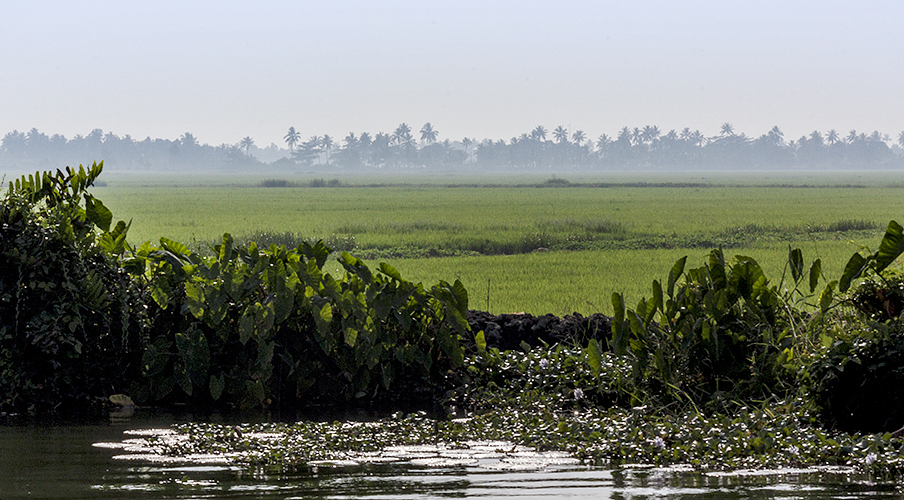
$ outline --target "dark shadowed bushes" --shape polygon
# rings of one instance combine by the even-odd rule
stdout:
[[[397,271],[384,263],[376,273],[347,253],[339,259],[346,273],[338,278],[322,272],[322,267],[332,251],[321,242],[302,245],[294,249],[274,245],[262,251],[253,243],[245,247],[234,247],[231,236],[226,235],[212,257],[200,257],[179,244],[162,238],[160,248],[144,244],[125,264],[135,275],[148,277],[148,288],[153,299],[151,317],[157,327],[142,358],[148,377],[132,389],[140,401],[226,402],[243,407],[302,404],[319,401],[335,403],[355,399],[394,399],[430,395],[449,370],[462,364],[463,354],[458,338],[466,333],[467,294],[460,282],[438,284],[430,288],[403,280]]]
[[[346,272],[335,277],[321,271],[332,250],[322,242],[303,242],[293,247],[274,244],[263,250],[253,243],[235,245],[228,234],[212,250],[213,256],[201,256],[175,241],[161,237],[159,247],[147,242],[134,248],[126,244],[127,223],[112,224],[112,213],[87,191],[102,170],[101,163],[90,168],[32,176],[11,183],[0,207],[0,382],[2,411],[36,411],[65,408],[127,392],[139,403],[180,403],[259,407],[320,401],[333,403],[355,399],[399,399],[429,396],[440,388],[448,372],[464,362],[460,336],[467,334],[467,294],[460,282],[441,282],[429,288],[403,279],[396,269],[384,264],[373,273],[361,260],[344,253],[339,259]]]
[[[38,411],[87,402],[93,399],[124,391],[124,381],[141,376],[133,354],[142,350],[142,338],[147,326],[142,305],[141,290],[116,264],[117,257],[125,251],[124,240],[128,225],[121,222],[111,229],[112,213],[86,191],[102,171],[102,163],[90,167],[40,174],[11,183],[0,205],[0,395],[0,408]]]

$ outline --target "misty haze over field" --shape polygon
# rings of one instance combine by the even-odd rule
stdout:
[[[0,81],[0,166],[3,173],[104,160],[109,171],[376,171],[418,169],[437,171],[573,171],[711,169],[900,169],[904,126],[904,32],[900,28],[904,4],[895,1],[835,2],[717,2],[513,1],[430,3],[397,0],[388,2],[270,2],[252,5],[229,2],[164,2],[144,4],[103,1],[88,4],[44,1],[8,3],[0,17],[3,77]]]

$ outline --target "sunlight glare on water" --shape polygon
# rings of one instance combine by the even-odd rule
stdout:
[[[212,455],[164,457],[145,439],[154,436],[182,439],[168,428],[174,421],[139,419],[117,424],[0,426],[0,495],[1,499],[36,498],[133,499],[244,498],[304,499],[309,498],[427,499],[454,496],[494,499],[571,498],[636,498],[669,497],[719,499],[793,498],[797,499],[848,498],[901,498],[894,484],[870,482],[870,478],[845,467],[769,471],[699,472],[688,466],[665,468],[636,465],[611,468],[586,466],[563,452],[542,452],[504,442],[471,441],[466,449],[441,444],[387,448],[378,452],[348,454],[344,457],[307,464],[293,471],[242,467],[229,462],[228,457]]]

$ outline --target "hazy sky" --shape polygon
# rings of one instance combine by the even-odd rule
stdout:
[[[85,134],[96,128],[136,138],[176,138],[188,130],[206,144],[234,143],[249,135],[261,146],[279,143],[292,125],[305,137],[327,133],[339,141],[349,132],[390,132],[403,121],[416,131],[429,120],[440,133],[439,139],[467,137],[509,139],[541,124],[549,129],[562,125],[594,138],[603,132],[613,136],[623,126],[658,125],[663,132],[688,126],[714,136],[726,120],[748,135],[760,135],[777,124],[791,140],[816,129],[879,131],[896,136],[904,127],[904,1],[884,1],[645,1],[641,0],[315,1],[42,1],[0,0],[0,134],[35,127],[46,133]]]

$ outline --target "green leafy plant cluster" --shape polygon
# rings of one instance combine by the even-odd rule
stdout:
[[[464,362],[460,336],[467,334],[467,293],[460,282],[441,282],[429,288],[403,279],[398,271],[385,263],[373,272],[360,260],[344,252],[339,258],[345,272],[335,278],[322,269],[332,250],[322,242],[304,242],[293,248],[274,244],[263,250],[254,243],[236,245],[228,234],[203,257],[181,243],[162,237],[158,247],[147,242],[134,248],[125,241],[129,223],[112,224],[112,212],[87,191],[103,169],[102,163],[90,167],[40,174],[11,182],[0,207],[0,368],[3,409],[39,411],[127,392],[139,403],[205,403],[250,407],[352,399],[410,398],[437,390],[450,371]]]
[[[626,308],[622,295],[613,293],[614,316],[611,349],[632,359],[634,384],[648,396],[670,399],[687,399],[695,403],[735,399],[763,398],[774,392],[784,393],[782,386],[791,382],[781,369],[795,345],[794,327],[799,315],[785,309],[785,302],[777,287],[770,284],[757,262],[750,257],[738,256],[728,262],[720,249],[711,251],[707,264],[699,268],[685,270],[686,258],[681,259],[671,268],[665,290],[657,280],[653,282],[651,299],[643,298],[634,309]],[[819,274],[819,260],[809,269],[811,289],[815,287]],[[795,273],[795,283],[802,277]]]
[[[291,249],[276,245],[263,250],[254,245],[235,247],[228,233],[209,257],[202,257],[178,243],[163,238],[158,248],[145,243],[123,264],[136,276],[145,278],[153,304],[151,318],[158,327],[141,361],[149,377],[148,384],[135,389],[139,401],[224,400],[246,408],[322,400],[337,401],[363,397],[376,398],[382,389],[389,397],[428,391],[452,369],[461,365],[464,353],[458,338],[466,333],[467,294],[460,282],[442,282],[429,288],[403,280],[398,271],[385,263],[374,273],[360,260],[344,252],[339,259],[346,273],[336,278],[321,270],[332,251],[321,242]]]
[[[841,304],[849,306],[820,338],[824,349],[803,372],[808,392],[821,411],[823,420],[829,425],[846,430],[894,431],[901,435],[904,424],[904,315],[902,309],[904,294],[904,281],[899,270],[893,270],[888,268],[904,251],[904,227],[891,220],[878,249],[865,255],[859,252],[851,257],[838,284],[840,291],[850,291]],[[864,276],[867,278],[853,287],[855,280]]]
[[[128,225],[120,220],[114,227],[111,213],[101,202],[86,192],[102,171],[102,162],[86,170],[82,167],[27,177],[10,184],[0,205],[0,391],[2,408],[46,408],[106,395],[119,389],[118,381],[139,375],[130,359],[130,354],[141,350],[141,335],[148,326],[143,313],[140,289],[115,262],[128,250],[125,241]]]
[[[811,376],[809,363],[826,354],[823,348],[833,344],[832,328],[845,322],[845,310],[853,304],[873,317],[881,313],[886,321],[895,321],[900,312],[899,287],[882,278],[882,272],[904,252],[904,238],[901,225],[891,220],[877,252],[866,255],[854,253],[838,281],[829,281],[818,291],[824,279],[819,258],[806,266],[800,249],[789,249],[786,272],[777,284],[771,283],[754,258],[739,255],[727,261],[721,249],[713,250],[703,267],[685,270],[686,258],[680,259],[671,269],[665,287],[657,280],[652,283],[652,297],[642,299],[634,309],[626,307],[623,295],[615,293],[612,298],[614,310],[610,348],[616,353],[629,356],[632,366],[632,384],[640,401],[685,401],[692,404],[723,405],[731,401],[749,401],[785,397],[800,388],[801,379]],[[854,290],[852,294],[843,295],[863,273],[869,273],[886,285],[878,290],[872,280]],[[822,373],[815,376],[821,381],[815,389],[817,394],[828,394],[824,384],[833,378]],[[857,343],[841,344],[843,352],[851,353]],[[834,397],[829,397],[819,402],[827,408]],[[821,358],[824,365],[844,367]],[[896,363],[896,367],[904,366],[903,355]],[[878,331],[873,323],[866,330]],[[857,329],[848,323],[847,330]]]

